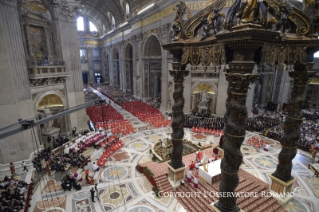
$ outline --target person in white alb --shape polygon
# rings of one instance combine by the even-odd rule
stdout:
[[[268,144],[267,143],[264,149],[265,151],[269,151],[270,145]]]
[[[187,182],[191,182],[192,174],[191,170],[189,169],[188,168],[187,177]]]
[[[24,160],[22,164],[24,168],[23,171],[27,171],[28,173],[28,170],[26,166],[27,166],[26,162]]]
[[[93,169],[94,173],[97,171],[99,171],[99,167],[94,163],[96,162],[93,162],[92,171]]]

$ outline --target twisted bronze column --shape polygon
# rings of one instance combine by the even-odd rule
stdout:
[[[259,75],[249,74],[236,74],[226,74],[226,79],[229,83],[229,95],[226,103],[227,109],[225,116],[226,121],[225,134],[225,141],[223,145],[224,153],[224,157],[221,162],[222,180],[219,187],[219,192],[223,192],[234,193],[239,183],[238,171],[243,159],[240,149],[240,147],[245,137],[245,119],[247,115],[246,101],[247,93],[250,84],[259,79]],[[240,210],[236,203],[236,195],[223,195],[215,205],[220,211],[235,212]]]
[[[280,140],[281,146],[282,144],[282,149],[278,157],[279,163],[276,170],[272,175],[278,178],[283,181],[287,182],[294,178],[291,176],[292,164],[292,159],[296,156],[297,152],[297,143],[300,138],[300,131],[299,129],[303,119],[302,107],[304,103],[305,99],[306,92],[306,88],[309,82],[310,78],[314,76],[316,72],[309,71],[313,67],[313,63],[309,63],[305,64],[301,63],[294,63],[294,71],[289,71],[289,76],[294,79],[293,90],[292,88],[291,96],[288,107],[288,115],[286,118],[283,128],[284,132],[284,136]]]
[[[183,145],[183,141],[184,131],[183,127],[184,117],[183,109],[185,101],[183,95],[184,86],[183,83],[184,79],[190,72],[185,70],[184,71],[185,67],[178,65],[181,64],[177,62],[175,63],[173,62],[174,71],[170,71],[170,75],[174,77],[174,91],[173,95],[174,103],[172,110],[173,117],[172,118],[172,131],[173,131],[171,135],[173,148],[171,156],[171,162],[168,164],[175,169],[185,166],[182,161]]]

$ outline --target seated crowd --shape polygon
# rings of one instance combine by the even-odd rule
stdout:
[[[1,199],[0,204],[0,211],[7,212],[11,212],[18,211],[24,208],[25,204],[29,204],[26,202],[26,198],[28,191],[28,184],[22,180],[18,180],[10,179],[10,177],[6,176],[5,175],[4,180],[0,180],[0,187],[1,191],[0,198]]]
[[[262,116],[251,117],[246,119],[245,124],[245,126],[246,130],[260,132],[264,133],[266,130],[275,126],[282,124],[282,123],[283,122],[278,119],[274,118],[270,118],[266,116],[260,115]]]
[[[207,129],[218,130],[222,130],[224,126],[224,118],[220,117],[203,117],[203,118],[191,115],[185,115],[184,118],[184,127],[190,128],[194,127],[198,127]]]
[[[102,99],[89,88],[85,85],[84,88],[84,92],[85,102],[89,102],[98,100]]]
[[[37,171],[43,170],[41,169],[50,167],[50,170],[59,171],[63,172],[67,169],[72,166],[76,166],[80,168],[87,164],[87,158],[82,154],[78,151],[79,152],[76,152],[69,148],[69,152],[60,153],[56,154],[52,154],[48,149],[44,149],[44,150],[39,151],[32,160],[32,162]]]
[[[104,84],[91,84],[91,86],[98,90],[100,92],[104,95],[108,97],[120,105],[124,102],[129,102],[134,100],[134,98],[132,95],[132,94],[125,92],[116,87]]]

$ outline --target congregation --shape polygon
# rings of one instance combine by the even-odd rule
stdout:
[[[26,202],[26,198],[28,187],[29,186],[25,181],[12,179],[10,177],[6,176],[5,175],[4,180],[0,181],[0,188],[1,192],[0,197],[1,201],[0,202],[0,211],[3,212],[12,212],[21,210],[25,206]]]
[[[89,90],[88,86],[84,85],[84,90],[85,102],[88,102],[100,100],[101,98],[90,89]]]

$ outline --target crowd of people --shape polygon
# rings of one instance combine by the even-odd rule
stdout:
[[[71,176],[67,174],[62,180],[61,182],[61,186],[64,191],[68,190],[71,191],[74,189],[77,190],[81,190],[81,186],[80,182],[82,181],[82,177],[77,173],[75,173],[74,176]]]
[[[26,197],[28,188],[28,184],[24,181],[20,180],[15,180],[5,175],[4,180],[0,181],[0,187],[1,191],[0,198],[1,199],[0,204],[0,211],[7,212],[19,211],[20,210],[25,206]]]
[[[84,90],[85,102],[88,102],[100,100],[101,98],[96,94],[89,88],[85,85],[84,86]]]
[[[250,131],[254,131],[258,132],[263,133],[268,129],[278,125],[282,125],[282,121],[278,119],[265,116],[261,115],[262,116],[251,117],[247,118],[245,122],[245,126],[246,130]]]
[[[307,150],[311,148],[312,145],[316,145],[319,140],[319,131],[318,122],[315,122],[311,120],[306,120],[308,121],[303,121],[302,125],[300,127],[300,138],[298,144],[297,144],[299,148]]]
[[[307,120],[312,120],[314,121],[319,119],[319,109],[306,109],[308,110],[303,110],[303,115],[306,119]]]
[[[66,143],[69,142],[70,139],[66,136],[59,135],[55,137],[54,136],[50,136],[47,138],[48,144],[49,145],[45,148],[51,149],[54,149],[61,146]]]
[[[134,101],[135,99],[132,94],[125,92],[116,87],[104,84],[91,84],[91,86],[98,90],[100,92],[104,95],[108,97],[115,102],[120,105],[125,102],[127,102]]]
[[[220,117],[201,117],[190,115],[185,115],[184,118],[184,127],[188,128],[197,127],[215,130],[222,130],[224,126],[224,118]]]
[[[35,156],[32,160],[32,162],[37,171],[41,171],[45,167],[49,173],[53,170],[62,172],[66,170],[68,167],[72,166],[81,168],[82,167],[87,163],[87,159],[84,155],[74,151],[70,148],[68,152],[61,153],[57,154],[53,154],[47,149],[40,150],[39,152],[35,154]]]

